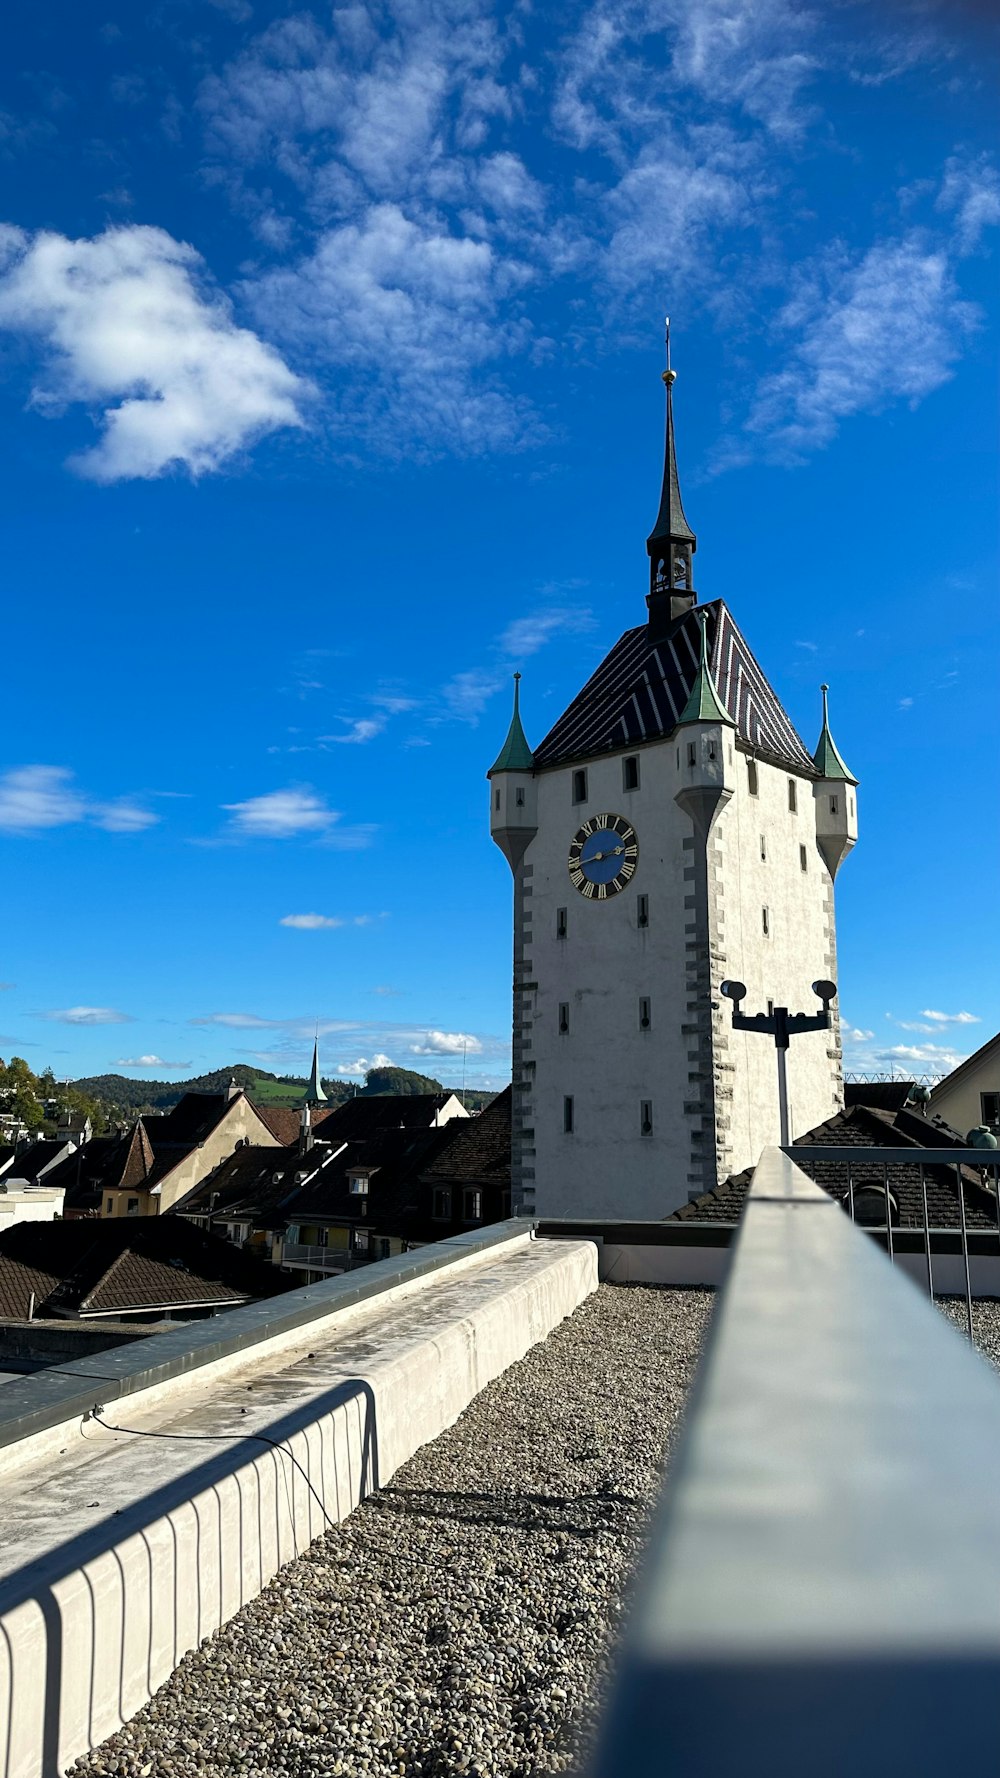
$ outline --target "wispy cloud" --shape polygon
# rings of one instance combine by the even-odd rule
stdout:
[[[72,772],[64,767],[34,765],[14,768],[0,776],[0,830],[16,833],[30,833],[72,824],[86,823],[111,832],[135,833],[155,824],[159,817],[129,797],[101,801],[90,797],[75,786]]]
[[[375,830],[371,825],[340,826],[341,813],[330,808],[322,797],[309,786],[299,786],[271,792],[236,803],[221,805],[231,816],[225,833],[228,838],[240,840],[310,837],[341,850],[362,849],[370,844]]]
[[[155,1054],[150,1054],[132,1058],[118,1058],[113,1065],[118,1068],[140,1068],[144,1069],[161,1068],[170,1071],[185,1069],[192,1066],[191,1060],[179,1061],[169,1061]]]
[[[217,1025],[233,1029],[270,1029],[278,1027],[282,1021],[265,1019],[253,1014],[237,1013],[219,1013],[193,1018],[188,1022],[195,1026],[208,1026]]]
[[[288,914],[280,919],[279,925],[299,930],[332,930],[347,926],[362,927],[372,924],[377,916],[367,914],[352,916],[325,916],[317,913]]]
[[[276,428],[300,426],[309,386],[286,366],[275,349],[235,322],[229,302],[208,282],[200,255],[159,228],[132,226],[109,229],[93,240],[72,240],[54,233],[28,234],[16,228],[0,228],[0,327],[41,338],[48,358],[47,378],[32,391],[37,411],[56,416],[74,402],[102,408],[104,428],[100,443],[70,459],[76,472],[97,482],[156,477],[180,466],[195,475],[219,469],[241,450]]]
[[[523,659],[535,654],[559,633],[572,634],[586,633],[594,628],[593,612],[586,608],[543,608],[512,621],[501,635],[498,645],[501,652],[511,660]]]
[[[112,1008],[87,1006],[75,1006],[69,1008],[46,1011],[42,1015],[46,1020],[77,1026],[89,1027],[123,1023],[133,1021],[131,1015]]]
[[[963,253],[973,252],[979,247],[985,229],[1000,225],[1000,174],[988,156],[984,154],[970,162],[958,156],[952,157],[947,164],[937,201],[937,210],[955,216],[956,249]]]
[[[780,314],[778,325],[789,341],[785,367],[761,381],[747,424],[748,433],[767,440],[770,452],[793,461],[830,442],[844,420],[861,412],[877,412],[899,399],[915,404],[950,378],[969,332],[977,325],[977,311],[960,297],[947,250],[918,230],[871,246],[859,260],[836,249],[802,272],[799,291]]]
[[[923,1008],[921,1017],[933,1021],[937,1026],[950,1024],[967,1025],[982,1022],[978,1015],[974,1015],[967,1011],[960,1011],[956,1013],[947,1013],[940,1011]]]

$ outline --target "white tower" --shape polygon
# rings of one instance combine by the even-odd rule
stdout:
[[[831,739],[826,708],[815,758],[808,754],[722,600],[697,606],[692,565],[698,542],[683,512],[676,463],[672,401],[674,374],[668,365],[666,446],[660,510],[647,546],[651,569],[647,622],[625,634],[533,753],[521,726],[517,684],[510,732],[490,775],[491,831],[514,874],[514,1207],[546,1216],[659,1218],[755,1159],[778,1135],[778,1109],[771,1047],[733,1029],[718,986],[728,975],[746,982],[749,1004],[812,1008],[811,981],[837,977],[832,877],[857,835],[855,785]],[[842,1105],[839,1029],[799,1038],[788,1073],[792,1134],[821,1122]]]

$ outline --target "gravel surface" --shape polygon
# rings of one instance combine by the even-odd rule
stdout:
[[[974,1300],[972,1306],[974,1339],[977,1350],[1000,1369],[1000,1302],[984,1299],[978,1301]],[[955,1324],[963,1335],[967,1333],[967,1305],[964,1297],[936,1298],[939,1307]]]
[[[133,1722],[73,1767],[72,1772],[206,1778],[237,1772],[256,1778],[269,1774],[516,1778],[566,1771],[590,1728],[625,1589],[659,1485],[660,1466],[675,1431],[714,1301],[712,1292],[604,1285],[565,1323],[474,1401],[457,1423],[398,1471],[393,1481],[276,1577],[259,1598],[191,1654]]]

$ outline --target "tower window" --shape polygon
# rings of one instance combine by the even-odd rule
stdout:
[[[498,788],[495,793],[495,806],[496,810],[500,810],[501,800],[501,793]]]
[[[522,808],[525,804],[525,790],[521,787],[515,788],[515,805]]]
[[[644,1031],[650,1029],[651,1025],[651,1003],[649,997],[640,997],[639,1002],[639,1028]]]
[[[565,907],[556,909],[556,935],[558,939],[565,939],[567,935],[567,909]]]
[[[848,811],[851,818],[854,816],[854,798],[848,793]]]
[[[628,756],[623,759],[623,790],[628,791],[638,790],[640,781],[639,764],[638,756]]]
[[[587,773],[585,769],[576,769],[572,775],[572,799],[574,804],[587,802]]]
[[[652,1114],[652,1102],[647,1100],[641,1102],[640,1111],[640,1131],[643,1136],[651,1135],[653,1127]]]
[[[831,795],[829,799],[830,805],[830,810],[831,814],[837,814],[839,810],[839,799],[837,795]]]
[[[696,749],[694,743],[689,742],[687,745],[687,760],[688,766],[694,766],[696,762]]]
[[[648,896],[644,894],[639,894],[637,898],[636,906],[637,910],[637,927],[644,928],[648,927],[649,921],[649,907]]]
[[[715,739],[709,738],[707,742],[707,752],[709,759],[714,760],[717,756],[717,749]]]
[[[799,846],[800,867],[803,872],[807,872],[807,850],[804,844]]]
[[[757,765],[755,759],[748,759],[747,764],[749,795],[756,797],[759,793],[759,777]]]
[[[566,1034],[569,1030],[569,1003],[560,1003],[558,1010],[558,1030],[560,1034]]]
[[[565,1096],[563,1100],[563,1127],[564,1133],[573,1133],[574,1125],[574,1101],[572,1096]]]
[[[766,837],[762,834],[760,837],[760,856],[762,861],[766,861],[767,856],[766,843]]]
[[[797,788],[795,780],[790,778],[788,781],[788,807],[790,812],[797,813]]]
[[[768,936],[770,932],[769,910],[765,905],[762,909],[762,929],[764,936]]]

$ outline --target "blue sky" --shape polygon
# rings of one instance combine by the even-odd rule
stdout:
[[[827,677],[837,743],[861,781],[862,838],[838,881],[841,995],[854,1067],[940,1069],[995,1031],[1000,981],[988,885],[997,876],[995,664],[998,650],[996,451],[997,32],[990,5],[922,0],[607,0],[543,10],[458,0],[291,7],[248,0],[16,8],[6,22],[0,86],[0,520],[6,588],[0,838],[4,856],[0,1046],[60,1072],[189,1073],[240,1059],[300,1070],[318,1020],[326,1068],[354,1073],[377,1058],[497,1084],[509,1068],[510,875],[488,838],[485,773],[503,738],[516,666],[529,738],[537,741],[619,633],[644,617],[645,536],[656,510],[662,434],[661,316],[672,314],[682,475],[702,597],[725,596],[810,747]]]

